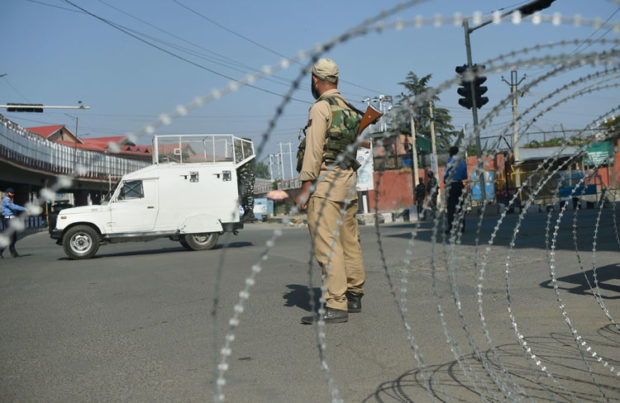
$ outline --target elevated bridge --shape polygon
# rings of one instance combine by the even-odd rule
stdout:
[[[33,199],[42,188],[54,185],[61,176],[72,177],[72,183],[64,192],[73,193],[76,206],[86,204],[89,195],[96,200],[104,193],[123,175],[149,165],[149,162],[120,157],[112,153],[86,150],[52,142],[32,133],[13,122],[0,115],[0,191],[11,185],[16,191],[15,201],[19,204],[23,204]]]

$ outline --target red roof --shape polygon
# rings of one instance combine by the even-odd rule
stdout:
[[[81,143],[68,142],[64,141],[55,141],[53,142],[84,150],[103,152],[107,150],[110,143],[117,143],[120,147],[120,151],[118,154],[124,155],[143,156],[152,154],[152,146],[136,145],[132,142],[128,140],[126,136],[111,136],[107,137],[83,138],[78,139]],[[33,127],[26,129],[45,138],[47,138],[65,127],[64,125],[52,125],[48,126]]]
[[[104,137],[88,138],[84,138],[82,139],[85,143],[98,142],[106,143],[107,144],[111,142],[122,144],[123,144],[123,141],[127,138],[124,136],[114,136],[112,137]]]
[[[48,126],[32,127],[26,129],[30,131],[31,132],[37,134],[45,138],[46,138],[55,133],[64,127],[64,125],[50,125],[52,126]]]
[[[70,142],[60,141],[54,141],[54,143],[65,145],[69,147],[76,148],[84,150],[100,151],[104,151],[106,147],[102,144],[101,146],[94,144],[86,144]]]
[[[61,144],[71,147],[76,147],[83,150],[98,151],[102,152],[107,150],[109,142],[105,141],[87,141],[83,144],[59,141],[55,142]],[[122,145],[118,154],[124,155],[132,155],[139,156],[148,155],[152,154],[152,146],[148,146],[138,145],[138,146]]]

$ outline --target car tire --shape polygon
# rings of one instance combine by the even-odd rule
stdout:
[[[68,257],[75,260],[80,259],[87,259],[93,257],[98,250],[100,244],[99,239],[99,235],[96,230],[89,226],[85,225],[79,225],[69,229],[63,236],[63,249]]]
[[[216,231],[211,233],[189,234],[184,236],[184,240],[187,244],[190,249],[196,251],[213,249],[212,248],[216,245],[219,235]]]
[[[186,242],[184,237],[182,237],[179,241],[182,246],[186,249],[188,250],[192,250],[192,249],[187,242]]]

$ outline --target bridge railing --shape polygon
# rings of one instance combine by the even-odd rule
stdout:
[[[67,175],[82,179],[105,180],[112,178],[116,178],[151,164],[147,162],[123,158],[104,152],[90,151],[52,142],[32,133],[13,122],[0,115],[0,158],[21,166],[56,175]]]

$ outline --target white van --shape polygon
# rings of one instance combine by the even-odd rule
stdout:
[[[180,242],[185,248],[192,250],[206,250],[214,247],[220,234],[226,231],[237,233],[243,226],[240,217],[237,169],[254,159],[253,142],[230,135],[156,135],[153,141],[153,165],[123,176],[108,201],[103,204],[63,209],[58,214],[55,227],[50,236],[63,246],[65,253],[72,259],[83,259],[93,257],[101,244],[131,241],[144,241],[164,237]]]

